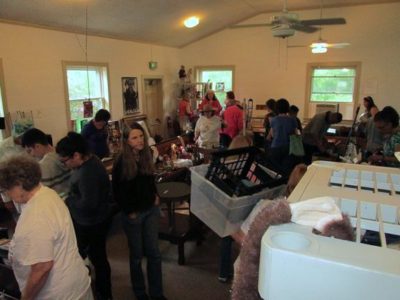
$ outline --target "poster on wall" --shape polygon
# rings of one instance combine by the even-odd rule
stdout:
[[[132,114],[135,113],[139,112],[139,106],[138,87],[137,78],[135,77],[122,77],[121,79],[122,87],[123,103],[124,115]]]
[[[223,82],[217,82],[216,85],[216,89],[215,87],[216,92],[224,92],[225,88],[225,83]]]
[[[88,100],[90,101],[84,101],[83,104],[83,117],[85,118],[89,118],[93,117],[93,105],[92,101]]]

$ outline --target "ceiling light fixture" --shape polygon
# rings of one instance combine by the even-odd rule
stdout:
[[[183,21],[185,22],[184,23],[185,27],[190,28],[192,28],[198,25],[199,23],[199,18],[195,16],[192,16],[190,17]]]
[[[314,43],[310,46],[311,48],[312,53],[317,54],[326,53],[327,51],[327,43]]]
[[[311,48],[311,52],[315,54],[319,54],[328,52],[328,48],[326,46],[320,45],[316,45],[318,46],[314,46]]]
[[[327,43],[325,43],[322,39],[322,26],[319,26],[319,38],[317,42],[313,43],[310,45],[311,49],[311,52],[314,54],[319,54],[326,53],[327,51]],[[323,0],[321,0],[320,7],[320,18],[322,21],[322,14]]]

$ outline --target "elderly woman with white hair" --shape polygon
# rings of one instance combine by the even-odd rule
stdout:
[[[0,187],[13,201],[24,205],[9,248],[9,259],[20,288],[22,300],[31,299],[74,299],[86,300],[93,299],[88,271],[78,252],[74,230],[69,212],[63,201],[53,189],[40,185],[41,173],[39,164],[31,158],[24,156],[14,156],[0,163]]]

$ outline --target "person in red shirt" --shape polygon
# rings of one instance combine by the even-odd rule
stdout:
[[[223,127],[221,131],[221,145],[224,147],[228,147],[233,138],[238,135],[243,128],[243,116],[244,114],[243,109],[236,104],[235,96],[233,92],[229,91],[227,94],[227,98],[226,102],[227,106],[222,116],[223,120]]]
[[[182,131],[186,131],[188,129],[187,127],[193,112],[192,111],[191,105],[189,100],[186,94],[184,94],[181,99],[178,106],[178,111],[179,121],[180,127]]]
[[[212,106],[215,111],[215,115],[219,115],[222,109],[222,107],[215,95],[215,94],[213,90],[208,90],[206,95],[203,99],[198,108],[201,111],[204,105],[209,104],[213,105]]]

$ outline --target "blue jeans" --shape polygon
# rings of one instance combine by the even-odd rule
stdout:
[[[221,239],[220,250],[219,274],[219,277],[224,278],[229,278],[233,276],[233,272],[232,251],[232,247],[233,239],[229,236],[228,236]]]
[[[139,212],[135,218],[131,218],[125,214],[122,214],[122,224],[128,239],[131,281],[132,287],[136,297],[140,297],[146,295],[146,289],[141,262],[144,255],[147,259],[147,275],[150,297],[158,297],[163,296],[162,279],[161,256],[158,245],[158,234],[160,211],[158,207],[154,206],[147,211]]]

